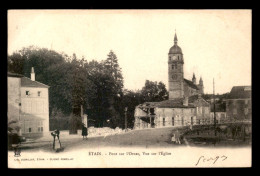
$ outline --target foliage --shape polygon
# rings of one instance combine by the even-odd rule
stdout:
[[[147,80],[146,79],[145,86],[142,88],[141,93],[145,101],[147,102],[158,101],[162,101],[168,99],[168,93],[167,91],[164,83],[160,82],[159,83]]]
[[[97,127],[107,126],[114,127],[124,127],[125,107],[128,107],[127,115],[128,127],[132,127],[133,126],[135,106],[146,101],[161,101],[168,98],[168,93],[164,84],[160,81],[159,83],[146,80],[145,85],[141,91],[137,91],[123,90],[124,85],[122,72],[118,62],[118,58],[114,52],[110,51],[106,59],[99,62],[94,60],[88,62],[84,57],[78,58],[75,53],[71,56],[44,48],[40,48],[31,46],[20,50],[8,56],[8,71],[21,74],[30,77],[31,67],[34,67],[36,78],[36,80],[49,86],[49,108],[50,118],[59,117],[64,116],[69,121],[71,133],[75,133],[77,128],[81,128],[80,119],[81,121],[80,114],[81,106],[83,106],[84,112],[88,114],[89,119],[92,119]]]

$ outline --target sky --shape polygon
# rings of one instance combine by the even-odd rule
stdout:
[[[168,54],[169,50],[173,45],[175,30],[178,38],[178,44],[182,50],[184,58],[184,78],[191,80],[194,72],[198,82],[201,76],[204,83],[204,93],[213,93],[213,77],[215,81],[215,93],[224,93],[229,92],[233,86],[247,85],[251,85],[251,10],[8,10],[8,54],[10,55],[14,52],[31,45],[51,49],[71,55],[75,53],[80,59],[83,55],[88,61],[93,60],[100,61],[106,59],[110,49],[117,55],[124,79],[124,88],[131,90],[139,90],[145,85],[145,80],[156,81],[162,81],[168,89]]]

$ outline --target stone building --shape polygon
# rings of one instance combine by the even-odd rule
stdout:
[[[41,136],[49,131],[49,99],[48,90],[49,86],[46,85],[39,82],[35,81],[35,77],[34,68],[32,68],[31,79],[17,74],[12,73],[8,73],[8,120],[14,119],[19,122],[20,129],[19,133],[26,137],[32,137]]]
[[[203,80],[200,77],[199,84],[196,84],[196,78],[194,73],[193,76],[192,81],[184,78],[184,74],[183,69],[184,61],[183,54],[181,49],[177,43],[178,39],[175,33],[174,40],[174,45],[170,49],[168,55],[168,73],[169,95],[169,100],[158,102],[146,102],[135,107],[135,120],[134,129],[150,128],[154,128],[168,126],[184,126],[192,124],[194,125],[199,124],[203,124],[210,123],[210,104],[204,100],[201,96],[204,92]]]
[[[234,86],[231,90],[231,91],[226,100],[226,108],[227,118],[233,120],[251,120],[252,116],[251,99],[251,86]]]
[[[202,124],[206,124],[210,123],[209,119],[210,115],[210,107],[208,103],[199,95],[195,95],[188,98],[177,98],[173,100],[167,100],[159,102],[148,102],[141,104],[136,107],[134,117],[135,115],[135,120],[134,129],[153,128],[163,127],[176,126],[182,126]]]

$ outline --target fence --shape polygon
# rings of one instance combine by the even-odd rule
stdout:
[[[151,125],[149,122],[143,121],[140,119],[137,123],[137,120],[134,125],[134,129],[151,128],[167,127],[174,126],[178,127],[181,126],[200,125],[214,125],[214,118],[209,118],[211,119],[204,119],[184,120],[169,120],[157,121],[159,120],[153,121],[152,121]],[[222,124],[239,123],[251,123],[251,120],[245,119],[216,119],[216,124]]]

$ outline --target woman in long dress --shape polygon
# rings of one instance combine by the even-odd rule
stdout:
[[[82,127],[82,131],[83,141],[85,136],[87,140],[87,138],[88,132],[86,126],[85,128],[85,124],[83,124]]]

